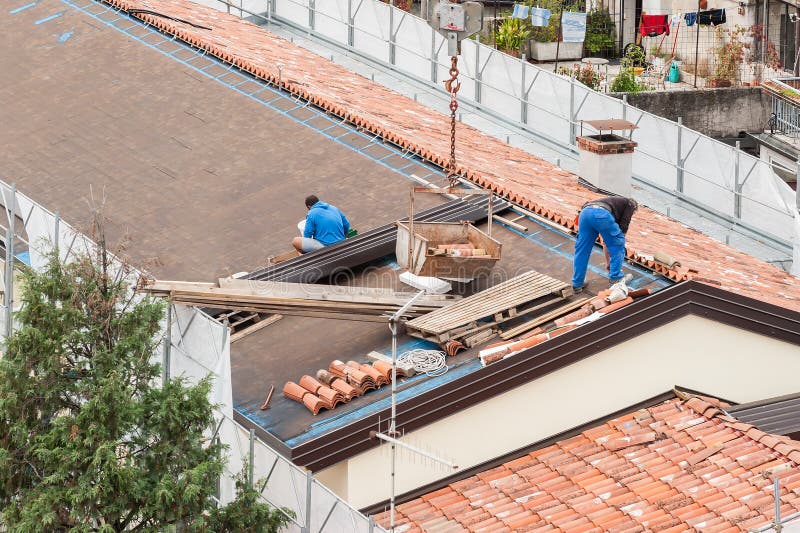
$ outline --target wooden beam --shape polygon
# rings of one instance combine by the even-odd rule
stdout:
[[[513,228],[523,232],[527,232],[528,228],[514,221],[505,218],[498,215],[494,215],[493,217],[496,221],[509,226]]]
[[[552,311],[539,316],[525,323],[500,333],[500,337],[504,340],[508,340],[527,331],[561,316],[569,312],[582,306],[590,300],[588,298],[584,298],[560,307]]]
[[[283,318],[283,315],[278,314],[274,314],[265,318],[242,330],[232,334],[230,338],[230,342],[233,343],[241,339],[250,334],[265,328]]]
[[[430,193],[448,195],[464,196],[481,195],[489,195],[493,192],[485,189],[467,189],[459,187],[450,187],[446,188],[432,187],[413,187],[413,193]]]

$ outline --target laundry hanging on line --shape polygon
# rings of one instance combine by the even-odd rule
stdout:
[[[713,26],[721,25],[726,23],[726,13],[725,9],[717,9],[715,10],[702,11],[697,14],[697,23],[700,25],[715,25]]]
[[[531,16],[531,22],[532,26],[537,27],[548,26],[550,17],[552,12],[548,9],[536,7],[530,8]]]
[[[562,42],[582,42],[585,40],[586,28],[586,20],[587,14],[584,12],[576,12],[564,11],[561,16],[562,36]]]
[[[647,36],[652,37],[661,35],[665,33],[668,35],[670,34],[669,19],[669,15],[648,15],[642,14],[641,17],[640,32],[642,36]]]
[[[694,25],[697,19],[697,13],[695,12],[690,12],[692,13],[687,13],[684,15],[687,27],[690,27]]]
[[[515,4],[513,9],[512,18],[526,19],[528,17],[529,7],[528,5]]]

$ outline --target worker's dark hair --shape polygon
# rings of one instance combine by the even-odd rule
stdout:
[[[631,198],[629,198],[628,201],[634,212],[637,211],[639,206],[637,201],[635,199]]]
[[[310,195],[305,198],[305,206],[309,208],[311,207],[319,201],[318,197],[314,195]]]

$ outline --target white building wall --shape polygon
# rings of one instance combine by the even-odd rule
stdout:
[[[797,392],[800,372],[800,347],[695,316],[688,316],[597,354],[406,435],[403,440],[453,461],[463,470],[655,396],[679,385],[738,402],[744,402]],[[387,445],[370,450],[316,474],[325,483],[357,509],[388,499],[390,484],[390,457]],[[401,453],[397,465],[397,495],[453,474],[407,453]]]

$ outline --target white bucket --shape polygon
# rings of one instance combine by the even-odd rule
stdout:
[[[305,225],[306,223],[306,219],[304,218],[297,223],[297,227],[301,236],[303,236],[304,232]]]

